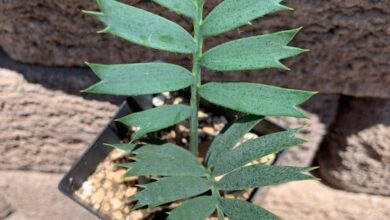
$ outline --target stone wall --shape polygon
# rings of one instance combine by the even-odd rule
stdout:
[[[247,26],[220,36],[206,40],[206,48],[210,47],[234,38],[243,37],[270,31],[274,31],[289,28],[304,27],[293,44],[301,47],[310,48],[311,52],[292,59],[287,62],[293,71],[286,73],[227,73],[223,74],[210,72],[205,75],[205,80],[235,79],[268,83],[284,86],[315,90],[325,93],[332,93],[356,96],[362,96],[390,98],[390,80],[389,69],[390,31],[387,25],[390,21],[390,1],[360,0],[349,1],[339,0],[324,1],[286,0],[286,4],[294,8],[294,12],[283,12],[255,21],[252,26]],[[50,65],[64,65],[68,66],[83,65],[84,61],[115,63],[163,60],[182,64],[188,66],[189,59],[185,56],[145,49],[114,38],[95,34],[102,25],[81,13],[81,9],[95,10],[96,6],[93,0],[36,0],[32,1],[16,0],[0,0],[0,46],[15,59],[26,62]],[[189,21],[160,7],[148,0],[127,0],[127,2],[160,14],[178,22],[187,29],[191,29]],[[220,1],[208,1],[206,13]]]
[[[49,90],[39,85],[28,83],[22,76],[15,72],[3,69],[0,69],[0,141],[1,145],[0,150],[0,170],[30,170],[61,173],[69,170],[71,166],[99,132],[108,123],[108,119],[114,114],[115,106],[109,103],[93,101],[88,101],[76,96],[68,95],[60,91]]]
[[[322,145],[322,147],[318,157],[320,168],[321,177],[330,184],[338,188],[356,192],[364,192],[390,196],[390,100],[378,99],[368,99],[344,98],[340,106],[338,115]]]

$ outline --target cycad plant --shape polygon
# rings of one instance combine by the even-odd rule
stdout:
[[[226,216],[232,219],[278,219],[275,215],[253,204],[237,199],[226,199],[221,192],[242,190],[299,180],[313,179],[308,173],[312,168],[306,168],[267,165],[263,164],[247,165],[254,160],[306,142],[293,136],[300,131],[297,129],[265,135],[236,146],[240,139],[267,116],[285,116],[301,118],[307,117],[297,106],[311,97],[315,92],[295,90],[260,84],[239,82],[220,83],[214,82],[202,84],[201,79],[202,68],[217,71],[236,71],[274,68],[288,70],[279,60],[298,55],[306,50],[287,45],[300,29],[295,29],[234,40],[217,46],[203,53],[203,41],[208,38],[235,29],[269,13],[291,9],[280,4],[281,0],[224,0],[203,19],[204,0],[153,0],[158,4],[193,20],[193,36],[176,23],[154,14],[113,0],[97,0],[100,12],[88,11],[84,12],[105,23],[106,27],[98,33],[109,33],[134,43],[147,47],[176,53],[191,54],[193,58],[192,72],[180,66],[166,63],[147,63],[114,65],[88,64],[101,81],[84,91],[93,93],[132,96],[161,93],[191,87],[191,106],[180,104],[163,106],[126,116],[117,120],[126,125],[138,128],[129,144],[111,144],[130,153],[133,162],[120,165],[129,169],[125,176],[152,176],[157,181],[141,186],[142,190],[128,200],[136,202],[135,208],[154,207],[180,200],[183,204],[169,213],[168,219],[190,220],[204,219],[215,212],[220,220]],[[198,111],[201,97],[209,102],[244,114],[241,118],[227,125],[212,143],[202,163],[198,159]],[[137,142],[141,138],[148,133],[172,126],[186,119],[190,120],[190,139],[189,150],[171,143],[157,145]]]

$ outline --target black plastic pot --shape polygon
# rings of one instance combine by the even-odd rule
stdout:
[[[127,127],[113,120],[111,120],[107,126],[103,130],[92,143],[80,159],[61,180],[58,187],[61,192],[74,201],[89,211],[102,220],[108,219],[107,217],[93,210],[91,206],[83,201],[74,194],[91,175],[95,172],[97,166],[108,156],[112,149],[104,145],[104,143],[118,143],[125,138],[128,131]],[[114,116],[114,118],[122,117],[131,113],[152,107],[150,97],[139,97],[134,99],[130,98],[123,102]],[[261,126],[256,127],[255,131],[260,134],[264,134],[283,130],[283,129],[267,122],[263,122]],[[261,193],[259,189],[255,189],[248,200],[252,202],[253,198],[259,193]],[[279,155],[274,163],[278,163],[280,157]],[[224,112],[224,113],[228,114],[230,113]]]
[[[74,201],[88,210],[102,220],[108,218],[93,210],[91,206],[83,201],[75,195],[75,191],[77,191],[88,178],[88,177],[94,173],[96,168],[108,155],[112,149],[104,145],[104,143],[119,143],[125,136],[127,132],[127,128],[121,124],[112,120],[103,130],[92,143],[80,159],[61,180],[58,187],[61,192]],[[114,116],[114,118],[118,118],[142,109],[134,99],[128,99],[124,102],[123,102]]]

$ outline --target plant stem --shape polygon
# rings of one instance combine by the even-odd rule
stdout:
[[[218,190],[214,177],[211,175],[211,171],[209,169],[209,176],[207,177],[211,184],[211,190],[212,196],[213,196],[219,199],[223,198]],[[218,218],[219,220],[223,220],[224,219],[224,215],[219,206],[219,202],[217,205],[217,212]]]
[[[193,55],[193,65],[192,72],[195,79],[194,83],[191,88],[191,106],[192,110],[190,130],[190,151],[197,157],[199,153],[198,146],[198,140],[199,136],[198,131],[199,122],[198,117],[198,113],[200,101],[199,93],[198,91],[201,85],[201,71],[200,60],[202,56],[203,38],[200,32],[200,28],[203,21],[203,8],[204,2],[201,0],[197,1],[198,13],[193,22],[194,24],[194,38],[197,45],[197,49]]]

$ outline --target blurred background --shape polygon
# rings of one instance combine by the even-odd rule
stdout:
[[[285,29],[304,27],[292,44],[304,48],[309,48],[310,52],[284,62],[293,70],[288,72],[266,71],[235,73],[203,72],[203,80],[223,81],[236,80],[266,83],[279,86],[319,91],[318,95],[302,107],[312,116],[309,120],[278,118],[269,119],[274,123],[285,128],[305,126],[302,136],[307,139],[308,143],[288,151],[283,163],[287,165],[306,166],[321,166],[316,174],[322,182],[310,181],[285,184],[265,189],[255,201],[287,220],[363,219],[367,220],[390,219],[390,11],[390,0],[285,0],[285,4],[296,10],[277,13],[255,21],[249,25],[220,36],[206,39],[206,49],[232,39]],[[103,63],[128,63],[154,61],[165,61],[189,67],[191,59],[187,56],[142,48],[107,35],[95,34],[103,25],[81,13],[82,9],[94,10],[98,7],[93,0],[0,0],[0,219],[61,219],[97,219],[57,191],[57,184],[112,116],[123,97],[95,96],[78,93],[98,79],[85,67],[84,61]],[[148,0],[126,0],[125,2],[159,14],[177,22],[191,32],[191,22],[183,17],[169,12]],[[220,1],[216,0],[206,0],[206,13]]]

